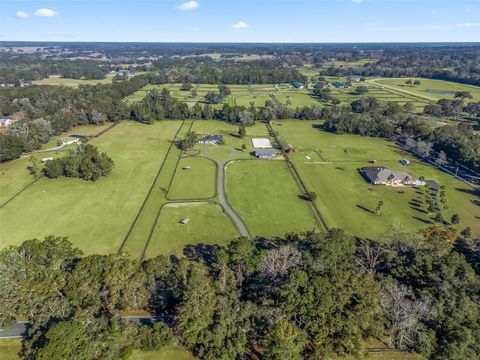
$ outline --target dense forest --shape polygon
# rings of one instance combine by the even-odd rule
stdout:
[[[470,239],[469,232],[434,225],[417,234],[407,234],[396,228],[379,243],[351,237],[340,230],[331,230],[325,234],[311,233],[272,239],[259,238],[234,240],[227,247],[191,245],[184,249],[187,256],[181,258],[161,256],[138,263],[124,254],[82,256],[65,238],[48,237],[44,241],[30,240],[0,252],[0,320],[4,327],[19,317],[32,323],[22,347],[22,359],[110,359],[127,358],[132,349],[154,350],[166,345],[183,345],[201,359],[323,359],[336,354],[364,355],[366,339],[376,338],[397,349],[417,352],[432,359],[472,359],[480,357],[480,242]],[[165,321],[152,326],[139,325],[119,319],[123,311],[143,309],[162,317]]]

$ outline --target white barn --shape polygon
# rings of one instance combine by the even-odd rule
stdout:
[[[272,145],[269,139],[267,138],[252,138],[252,144],[254,149],[271,149],[272,147]]]

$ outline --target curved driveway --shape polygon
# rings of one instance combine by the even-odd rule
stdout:
[[[219,201],[220,205],[224,208],[226,212],[230,217],[236,226],[241,236],[248,237],[250,236],[247,228],[245,224],[238,214],[232,209],[226,198],[225,189],[225,165],[231,158],[235,154],[235,150],[233,150],[231,155],[225,160],[219,161],[211,157],[206,154],[201,154],[206,158],[210,159],[216,163],[219,170],[218,173],[217,182]]]

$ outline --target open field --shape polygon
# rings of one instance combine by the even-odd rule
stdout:
[[[46,78],[40,80],[36,80],[32,82],[35,85],[60,85],[72,87],[77,87],[80,85],[87,85],[106,84],[111,83],[115,74],[107,74],[104,79],[91,79],[87,80],[68,78],[61,78],[63,77],[53,75]]]
[[[167,195],[168,199],[173,200],[196,199],[206,199],[214,197],[216,192],[216,179],[215,181],[217,170],[216,165],[213,161],[203,157],[182,157],[178,163],[177,168]]]
[[[31,165],[30,156],[26,155],[19,159],[5,163],[0,164],[0,205],[34,181],[34,177],[30,173],[28,167]],[[110,123],[102,125],[84,125],[76,127],[63,134],[61,137],[66,137],[71,135],[90,136],[94,136],[113,124]],[[73,146],[68,146],[58,151],[38,153],[33,155],[39,162],[42,158],[49,157],[58,157],[63,155],[67,149],[71,148]],[[47,149],[56,146],[57,142],[60,137],[53,137],[50,141],[42,146],[42,149]]]
[[[156,351],[146,352],[138,350],[133,351],[131,356],[127,360],[195,360],[194,356],[189,352],[183,348],[179,347],[175,348],[167,348],[160,350]]]
[[[229,201],[237,212],[242,216],[252,234],[263,236],[282,236],[287,233],[312,230],[317,228],[307,203],[299,198],[300,191],[291,174],[285,161],[279,160],[264,161],[250,160],[232,162],[227,165],[226,172],[226,188]]]
[[[21,339],[0,339],[0,359],[3,360],[17,360],[21,358],[18,355],[21,349]]]
[[[473,95],[473,100],[466,99],[469,101],[480,101],[480,87],[439,80],[435,80],[422,78],[411,78],[413,80],[420,80],[422,84],[415,86],[406,85],[405,81],[410,78],[394,78],[390,79],[375,79],[373,81],[386,87],[390,87],[398,91],[404,92],[432,100],[438,100],[444,98],[453,100],[455,91],[468,91]]]
[[[433,223],[428,215],[413,206],[412,199],[422,198],[415,189],[407,187],[397,188],[369,185],[360,175],[356,169],[370,165],[368,159],[376,159],[379,165],[395,170],[405,171],[417,177],[424,176],[446,186],[447,199],[450,209],[441,211],[448,220],[453,213],[458,213],[462,219],[458,228],[470,226],[475,234],[480,234],[480,215],[479,196],[467,185],[427,164],[416,160],[392,143],[382,139],[352,135],[335,135],[313,127],[319,125],[318,122],[306,121],[275,121],[273,126],[287,141],[300,149],[298,154],[291,155],[292,160],[309,189],[316,192],[318,196],[316,204],[330,227],[339,227],[359,236],[374,238],[381,240],[390,226],[394,223],[402,225],[409,231],[416,231]],[[380,216],[375,215],[375,209],[378,201],[384,201],[384,207]],[[411,159],[411,164],[407,167],[401,166],[398,161],[403,158]]]
[[[162,122],[149,126],[127,121],[122,123],[90,142],[109,154],[115,162],[115,168],[108,177],[102,178],[93,183],[79,179],[63,178],[54,180],[43,178],[30,187],[18,197],[0,210],[0,242],[2,246],[19,244],[25,240],[36,237],[41,238],[50,234],[69,237],[72,242],[86,253],[110,253],[117,250],[134,217],[144,199],[174,135],[181,123],[176,121]],[[28,159],[22,158],[8,164],[14,164],[20,169],[28,164]],[[6,165],[1,163],[0,171]]]
[[[145,256],[149,258],[161,255],[173,255],[182,256],[185,245],[225,245],[235,238],[239,236],[233,224],[219,205],[208,203],[172,203],[164,206],[161,211],[159,218],[147,248]],[[190,220],[187,224],[181,224],[179,221],[186,218]]]

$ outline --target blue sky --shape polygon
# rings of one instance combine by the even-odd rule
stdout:
[[[0,0],[0,40],[47,41],[135,41],[158,42],[398,42],[449,41],[480,41],[480,0],[255,0],[183,0],[178,1],[162,0],[111,0],[81,1],[77,0],[47,1]]]

